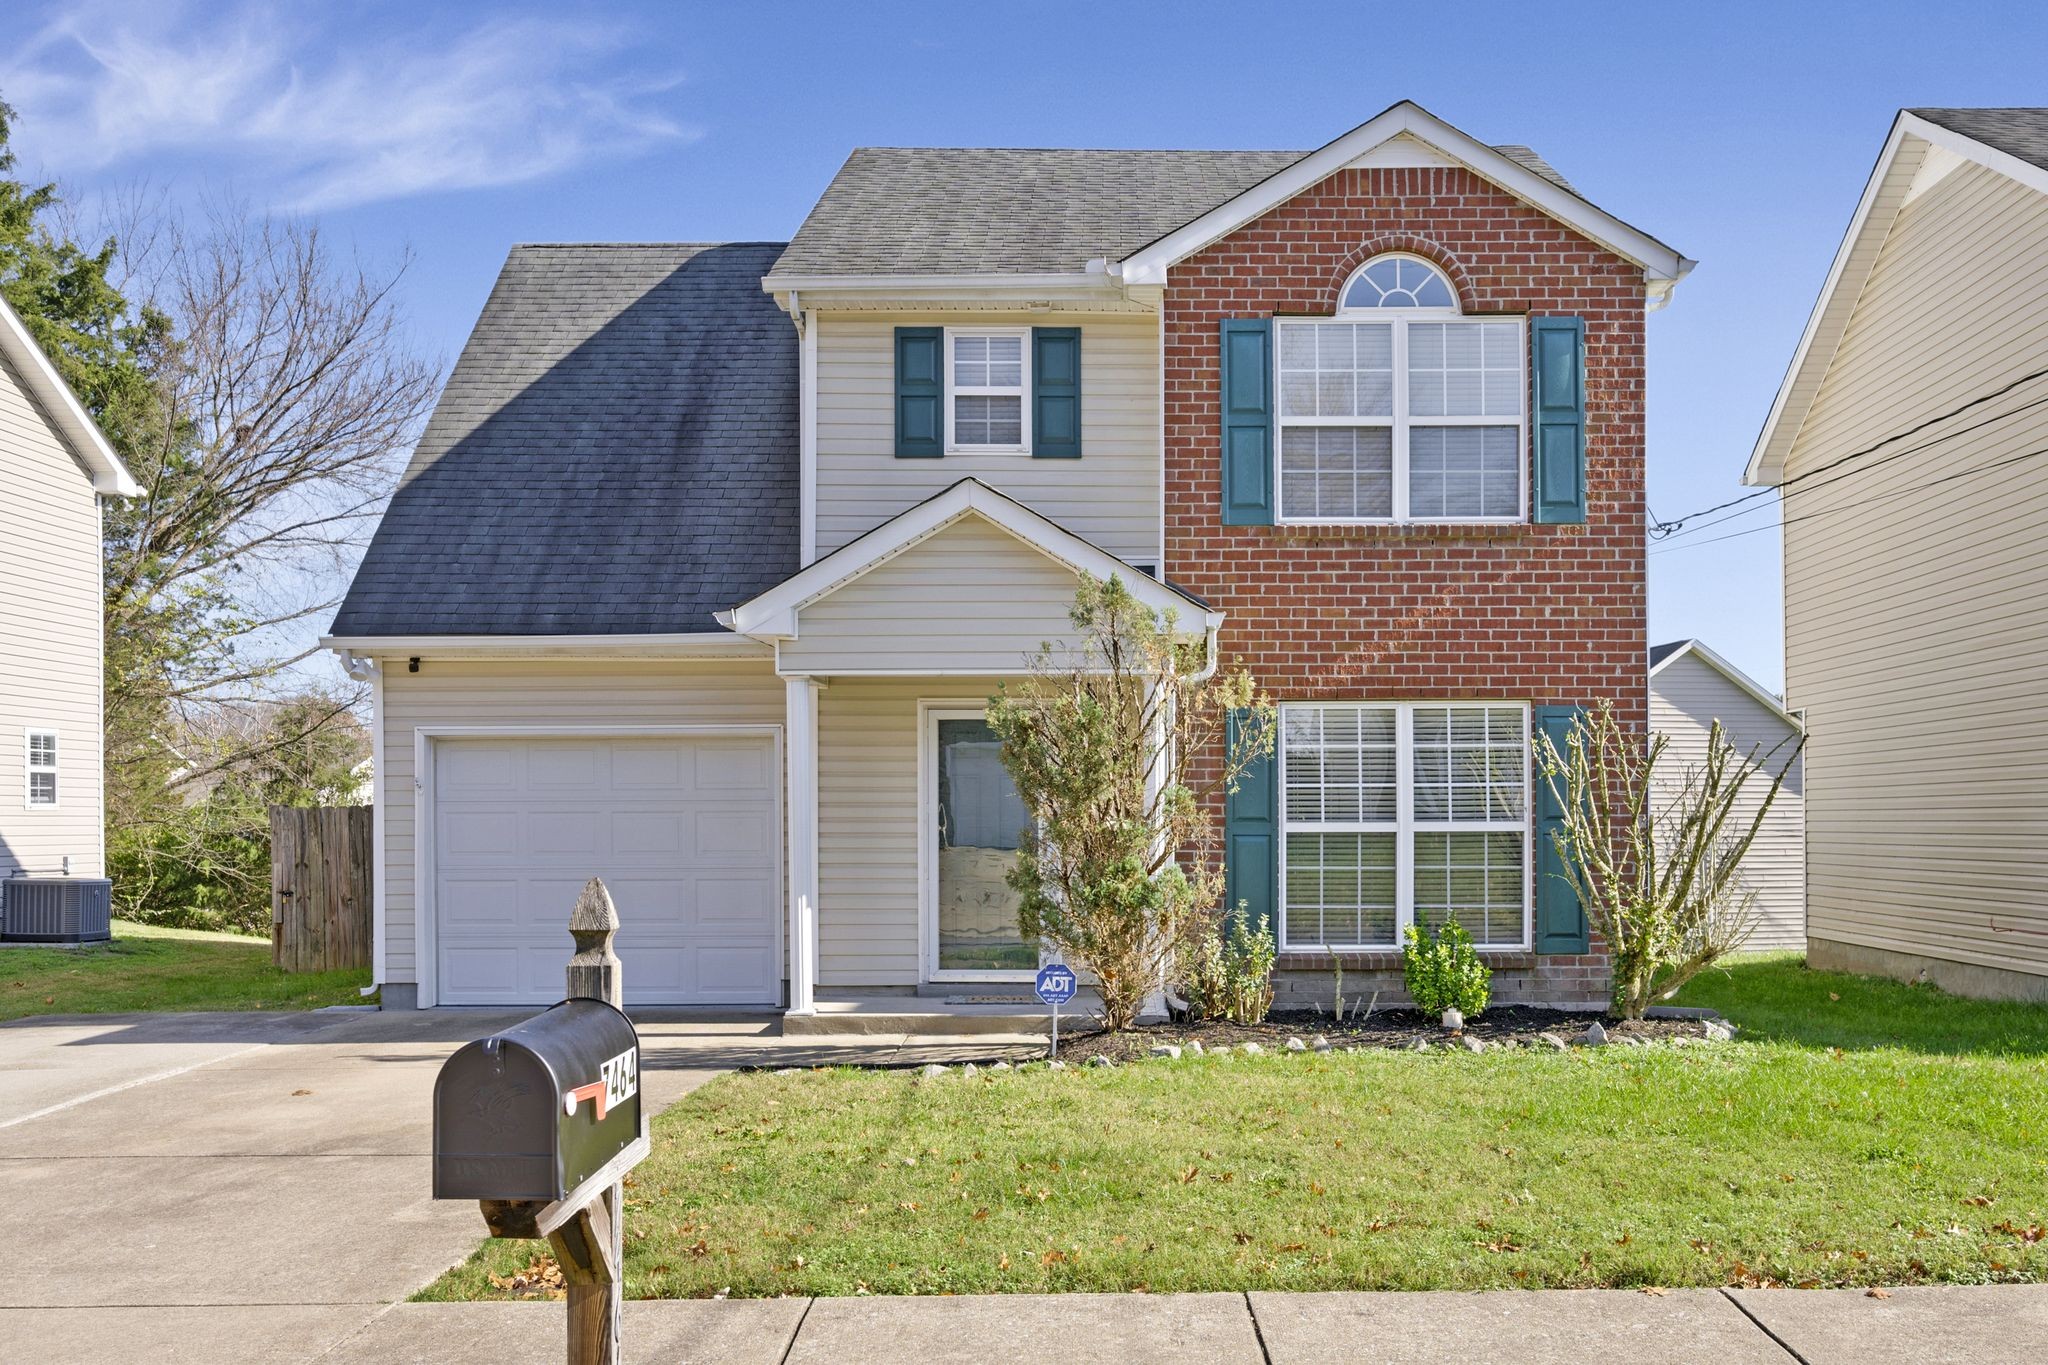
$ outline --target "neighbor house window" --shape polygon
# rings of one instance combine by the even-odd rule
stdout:
[[[26,804],[31,807],[55,806],[58,802],[57,774],[58,754],[58,735],[55,730],[32,730],[25,735]]]
[[[1513,521],[1523,517],[1525,327],[1522,319],[1466,319],[1459,314],[1455,293],[1439,270],[1417,257],[1383,256],[1367,264],[1345,285],[1335,319],[1276,319],[1281,521]]]
[[[1281,707],[1282,896],[1280,934],[1283,948],[1392,949],[1410,922],[1432,928],[1454,918],[1484,947],[1522,948],[1528,939],[1527,709],[1521,705],[1312,703]]]
[[[948,448],[956,450],[1022,451],[1029,449],[1029,329],[946,330]]]

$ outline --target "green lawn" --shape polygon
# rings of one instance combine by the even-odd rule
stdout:
[[[370,983],[368,969],[288,975],[271,967],[269,941],[237,935],[165,928],[116,920],[111,943],[76,948],[16,947],[0,948],[0,1020],[48,1014],[103,1013],[138,1011],[299,1009],[363,1002],[358,989]]]
[[[1930,990],[1805,971],[1793,957],[1753,958],[1687,992],[1744,1024],[1743,1041],[1715,1047],[1205,1058],[1053,1073],[1041,1067],[973,1079],[846,1071],[726,1076],[658,1119],[655,1149],[628,1191],[628,1294],[654,1296],[1118,1290],[1387,1289],[1793,1283],[1831,1285],[2048,1280],[2048,1009],[1955,1000]],[[538,1244],[491,1243],[427,1292],[433,1298],[495,1297],[489,1277],[528,1265]]]

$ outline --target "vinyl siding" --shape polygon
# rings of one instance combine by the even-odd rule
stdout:
[[[2048,971],[2048,698],[2048,459],[2028,454],[2048,446],[2048,408],[2037,408],[1910,453],[1901,453],[2048,395],[2037,382],[1901,443],[1814,480],[1786,501],[1785,560],[1788,699],[1807,714],[1808,927],[1811,938],[2045,975]],[[1976,165],[1963,165],[1905,206],[1874,264],[1815,403],[1786,460],[1793,479],[2034,371],[2048,352],[2048,198]]]
[[[1758,893],[1760,922],[1745,947],[1752,949],[1798,949],[1805,945],[1803,798],[1803,772],[1800,758],[1787,763],[1796,732],[1792,725],[1694,654],[1686,654],[1669,663],[1651,678],[1650,717],[1652,729],[1669,740],[1660,768],[1659,790],[1665,800],[1677,794],[1687,773],[1705,763],[1711,724],[1718,718],[1739,754],[1758,753],[1763,762],[1746,783],[1735,817],[1745,829],[1769,790],[1770,778],[1782,769],[1787,777],[1741,867],[1747,884]]]
[[[1077,581],[1070,569],[972,514],[955,522],[798,612],[798,637],[780,645],[780,665],[785,671],[828,675],[886,672],[1015,674],[1041,643],[1066,634]]]
[[[819,964],[820,987],[912,987],[919,983],[920,874],[918,860],[919,701],[977,704],[995,691],[998,679],[950,677],[936,679],[834,680],[820,696]]]
[[[383,660],[385,849],[386,980],[397,983],[417,982],[415,906],[415,729],[446,726],[597,727],[610,725],[783,724],[784,685],[765,660],[691,663],[604,661],[425,661],[417,674],[407,672],[404,659]]]
[[[817,552],[823,555],[965,477],[974,476],[1038,511],[1075,534],[1128,561],[1158,565],[1162,490],[1160,450],[1160,358],[1157,324],[1151,315],[844,315],[821,313],[817,333]],[[996,326],[1078,325],[1082,333],[1082,457],[1078,460],[1033,459],[1029,454],[950,454],[932,460],[894,458],[893,335],[898,325],[932,326],[950,323]]]
[[[89,475],[51,424],[11,363],[0,357],[0,578],[0,878],[19,870],[56,875],[69,855],[74,875],[103,876],[102,763],[102,559],[99,503]],[[51,727],[58,732],[58,806],[27,809],[25,729]]]

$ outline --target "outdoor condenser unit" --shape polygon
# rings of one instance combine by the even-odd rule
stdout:
[[[107,941],[111,936],[111,883],[109,879],[66,877],[18,877],[0,880],[0,941],[22,942],[78,943]]]

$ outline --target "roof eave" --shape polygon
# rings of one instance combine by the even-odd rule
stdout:
[[[1804,719],[1788,709],[1784,701],[1757,682],[1697,638],[1690,638],[1649,668],[1647,676],[1652,679],[1679,660],[1690,655],[1696,657],[1757,702],[1772,711],[1799,732],[1804,730]]]
[[[1498,186],[1643,268],[1651,307],[1660,306],[1695,263],[1674,249],[1440,119],[1406,99],[1183,226],[1132,253],[1120,263],[1126,285],[1163,284],[1169,267],[1338,171],[1373,147],[1405,132],[1438,149]]]
[[[144,491],[27,329],[26,324],[6,301],[0,298],[0,348],[22,374],[23,379],[88,470],[93,490],[107,496],[136,497]]]

